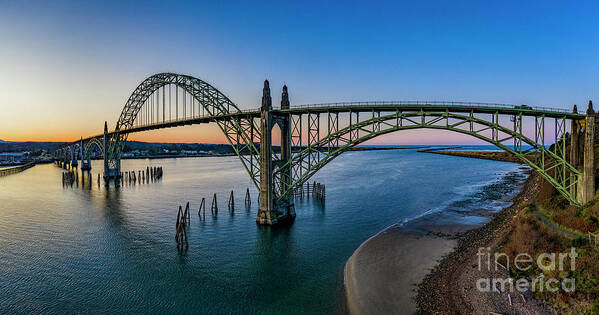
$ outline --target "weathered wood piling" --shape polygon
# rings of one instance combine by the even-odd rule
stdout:
[[[251,199],[249,189],[248,187],[246,190],[245,200],[245,204],[246,208],[249,208],[251,205]]]
[[[188,240],[186,230],[186,226],[188,221],[186,219],[186,214],[182,211],[182,207],[180,205],[177,213],[176,230],[175,239],[177,243],[177,248],[180,250],[188,248]],[[186,211],[188,211],[189,202],[187,205]]]
[[[206,208],[205,203],[205,198],[202,198],[202,199],[198,212],[198,217],[199,215],[201,219],[205,220],[205,212]]]
[[[234,212],[235,209],[234,196],[233,190],[231,190],[229,199],[228,204],[229,210],[230,212]]]
[[[211,211],[213,215],[217,215],[218,214],[218,210],[217,201],[216,193],[214,193],[211,209]]]
[[[314,199],[321,200],[319,201],[324,202],[326,198],[326,189],[325,185],[314,181],[312,184],[308,183],[303,184],[296,188],[293,193],[293,197],[303,199],[305,195],[306,197],[312,195]]]
[[[190,219],[189,202],[187,202],[184,214],[185,219],[185,223],[188,224],[190,223]]]
[[[128,184],[126,185],[144,184],[154,182],[162,178],[163,174],[163,170],[162,166],[149,167],[149,165],[146,169],[129,171],[125,171],[121,173],[121,181],[123,185]]]

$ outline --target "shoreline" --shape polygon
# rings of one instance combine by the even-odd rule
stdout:
[[[464,274],[465,263],[474,248],[478,248],[483,242],[485,246],[499,239],[505,234],[512,217],[530,198],[531,192],[538,188],[538,177],[528,169],[523,183],[515,184],[517,189],[505,197],[512,204],[497,211],[490,211],[483,209],[472,211],[453,211],[453,215],[487,218],[483,223],[455,224],[435,215],[424,216],[401,226],[395,224],[383,230],[362,243],[354,252],[345,264],[344,277],[347,307],[351,314],[395,313],[410,314],[419,312],[430,313],[469,313],[475,311],[466,302],[462,303],[455,297],[464,287],[458,288],[457,279]],[[478,152],[440,151],[453,152],[447,155],[513,162],[517,161],[500,159],[495,152]],[[494,304],[490,312],[498,308]],[[443,153],[434,151],[429,153]]]
[[[418,152],[445,155],[461,157],[491,160],[507,162],[522,163],[522,161],[517,157],[507,152],[503,151],[454,151],[456,150],[448,151],[444,151],[447,149],[454,149],[452,148],[441,148],[437,149],[430,149],[418,150]],[[534,154],[527,157],[530,159],[534,159]]]
[[[525,294],[522,298],[523,302],[511,303],[511,298],[502,293],[490,292],[479,292],[476,288],[476,280],[482,278],[491,278],[499,275],[506,278],[507,272],[493,272],[472,267],[478,264],[476,253],[479,248],[488,247],[492,253],[510,231],[512,221],[534,196],[538,192],[542,178],[530,170],[529,175],[524,184],[522,189],[513,199],[512,205],[499,211],[490,222],[478,228],[467,231],[457,239],[458,245],[450,254],[445,256],[433,270],[424,279],[418,286],[418,292],[416,302],[420,311],[427,313],[495,313],[525,313],[530,312],[538,314],[549,313],[546,309],[538,304],[530,295]]]
[[[437,261],[454,249],[457,244],[455,240],[429,235],[425,235],[418,232],[409,232],[401,230],[397,225],[393,225],[371,237],[358,247],[346,263],[344,270],[344,279],[347,308],[350,314],[396,314],[399,306],[404,314],[417,312],[417,306],[414,302],[416,285],[422,280],[435,265]],[[404,268],[392,268],[401,264]],[[389,281],[395,278],[399,281]]]

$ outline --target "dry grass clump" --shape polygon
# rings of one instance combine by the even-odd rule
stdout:
[[[599,221],[596,219],[599,218],[599,201],[595,201],[583,208],[575,206],[569,204],[566,199],[561,196],[550,183],[544,181],[541,185],[540,190],[535,200],[540,211],[552,221],[564,229],[585,234],[588,232],[594,232],[599,230]]]
[[[558,211],[551,211],[552,216],[551,217],[556,223],[567,228],[584,233],[591,232],[595,232],[597,229],[597,222],[594,217],[590,215],[590,209],[582,209],[575,206],[569,205],[564,208]],[[595,209],[599,210],[599,207],[595,207]]]
[[[599,200],[584,208],[569,205],[553,188],[549,183],[544,181],[535,199],[535,203],[523,208],[513,221],[511,231],[504,241],[500,250],[508,255],[513,260],[515,256],[521,253],[526,253],[533,257],[534,261],[533,267],[526,271],[521,271],[512,267],[511,272],[516,279],[525,278],[531,280],[540,277],[547,279],[554,278],[560,281],[566,278],[575,279],[576,288],[574,292],[566,292],[562,290],[551,292],[537,290],[534,294],[535,298],[550,306],[558,313],[571,314],[599,314],[599,249],[590,244],[586,237],[581,237],[570,239],[550,228],[537,218],[534,212],[539,210],[551,220],[564,229],[584,233],[588,231],[594,232],[599,230],[599,224],[594,213],[599,213]],[[568,257],[568,267],[563,270],[543,271],[536,264],[536,260],[541,253],[564,253],[569,252],[571,247],[575,247],[577,255],[575,270],[570,270]]]
[[[575,279],[576,288],[575,292],[566,292],[562,290],[551,292],[537,290],[534,294],[535,298],[550,306],[559,313],[572,314],[599,314],[599,256],[599,252],[585,238],[569,239],[559,234],[543,224],[532,212],[534,205],[523,210],[512,223],[512,230],[502,245],[499,251],[508,255],[512,261],[510,272],[515,279],[523,278],[531,280],[541,277],[545,279],[554,278],[561,281],[566,278]],[[577,255],[575,269],[570,271],[569,257],[566,262],[564,270],[544,271],[537,266],[536,261],[541,253],[568,253],[571,247],[575,247]],[[529,270],[524,271],[514,268],[513,259],[520,253],[528,253],[535,261]]]

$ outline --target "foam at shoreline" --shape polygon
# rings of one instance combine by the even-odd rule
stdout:
[[[527,176],[528,167],[520,166],[514,170],[510,170],[485,183],[469,186],[468,192],[437,207],[427,210],[423,214],[404,220],[381,231],[361,244],[347,261],[344,272],[344,278],[348,309],[352,314],[375,313],[392,313],[411,314],[417,310],[414,300],[417,286],[443,256],[452,251],[456,244],[455,240],[443,236],[453,237],[468,230],[481,226],[489,221],[488,216],[511,205],[511,199],[518,194]]]

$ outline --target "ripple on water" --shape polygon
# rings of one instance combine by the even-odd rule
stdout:
[[[52,165],[41,165],[0,180],[0,292],[0,309],[1,313],[78,312],[198,312],[240,313],[255,312],[333,312],[342,308],[338,290],[345,261],[364,240],[390,225],[435,209],[466,208],[489,202],[502,203],[494,199],[511,190],[496,179],[518,169],[515,164],[418,153],[413,150],[354,152],[341,156],[323,168],[312,180],[326,184],[327,199],[324,205],[311,199],[297,200],[297,221],[289,228],[266,228],[255,225],[257,193],[236,157],[150,160],[123,160],[123,170],[142,169],[149,165],[163,165],[165,177],[156,183],[107,189],[93,181],[90,187],[62,187],[60,169]],[[178,254],[174,242],[174,230],[177,208],[188,201],[192,209],[188,252]],[[237,208],[233,215],[227,212],[227,197],[234,189]],[[219,214],[215,219],[209,214],[213,193],[218,194]],[[200,221],[196,213],[203,196],[208,207],[205,221]],[[252,206],[247,212],[242,203],[248,186],[252,196]],[[92,161],[93,179],[101,168],[101,161]]]

